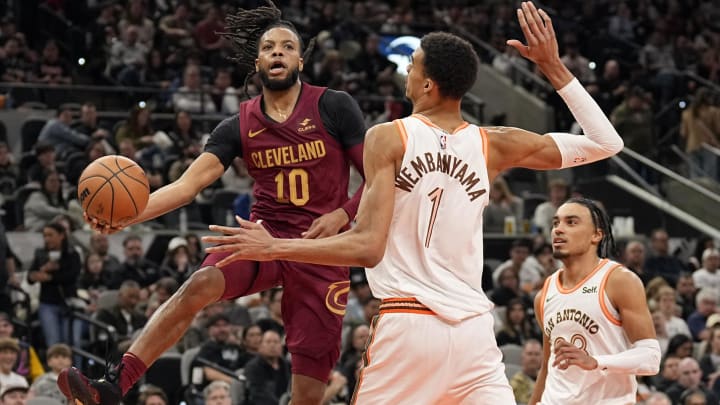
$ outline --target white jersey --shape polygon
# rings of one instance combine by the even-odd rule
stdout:
[[[609,274],[621,265],[607,259],[602,259],[594,270],[574,288],[568,290],[563,288],[559,279],[562,269],[555,272],[547,279],[542,292],[540,308],[544,332],[551,346],[545,388],[541,400],[541,405],[600,404],[634,404],[636,400],[637,383],[634,375],[610,373],[599,370],[585,371],[572,365],[564,371],[552,366],[555,356],[552,347],[559,338],[585,350],[590,355],[616,354],[627,350],[632,346],[622,327],[622,323],[618,312],[612,305],[605,291],[605,287]]]
[[[395,181],[395,206],[385,254],[379,265],[367,272],[368,281],[374,295],[381,299],[413,297],[448,321],[455,322],[490,311],[493,305],[482,290],[483,250],[483,210],[487,204],[490,187],[486,165],[487,141],[485,131],[477,126],[465,123],[451,134],[444,132],[422,115],[414,115],[395,122],[405,145],[405,151],[400,171]]]

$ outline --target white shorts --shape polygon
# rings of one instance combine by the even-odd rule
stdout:
[[[364,365],[359,378],[352,404],[365,405],[440,405],[460,404],[467,405],[496,405],[515,404],[514,396],[505,374],[501,351],[497,346],[493,330],[493,315],[488,313],[465,320],[457,324],[447,323],[414,299],[383,300],[379,315],[373,320],[370,337],[364,356]]]

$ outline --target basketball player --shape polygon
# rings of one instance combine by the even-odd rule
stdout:
[[[635,404],[637,389],[636,375],[655,375],[659,369],[661,353],[648,307],[642,282],[635,273],[606,258],[613,247],[613,239],[607,215],[591,200],[579,198],[569,200],[559,207],[554,217],[551,235],[554,257],[562,261],[564,267],[550,276],[534,301],[537,320],[544,332],[543,344],[544,360],[529,404]]]
[[[549,16],[526,1],[517,12],[528,46],[515,39],[507,42],[536,64],[562,96],[587,136],[555,133],[544,136],[517,128],[479,128],[462,120],[460,101],[476,80],[479,60],[471,44],[449,33],[434,33],[424,36],[408,67],[406,94],[413,104],[413,116],[373,127],[367,132],[364,164],[367,183],[354,229],[322,240],[275,239],[263,225],[238,219],[240,228],[211,226],[223,235],[207,237],[203,240],[220,245],[206,249],[210,252],[233,252],[216,265],[223,267],[238,259],[272,260],[277,259],[332,265],[368,266],[367,276],[373,294],[383,299],[379,315],[374,321],[353,403],[362,404],[515,404],[493,333],[492,304],[481,289],[483,254],[482,215],[493,179],[502,171],[512,167],[551,169],[570,167],[607,158],[622,149],[622,140],[592,98],[560,61],[555,36]]]
[[[297,238],[315,238],[338,234],[355,215],[361,194],[348,201],[349,160],[362,174],[362,146],[365,130],[362,114],[356,102],[348,94],[303,84],[298,77],[303,68],[301,37],[291,24],[280,20],[280,11],[271,3],[269,7],[240,11],[229,19],[230,38],[241,44],[238,62],[249,63],[263,81],[262,95],[241,104],[240,113],[221,122],[212,133],[203,154],[196,159],[179,180],[153,193],[145,210],[135,224],[157,217],[191,202],[199,192],[220,178],[236,156],[242,157],[255,181],[252,220],[261,220],[276,237]],[[283,262],[262,263],[245,261],[220,269],[215,264],[225,256],[212,253],[174,296],[157,311],[124,356],[114,375],[100,381],[88,380],[75,369],[66,370],[58,381],[65,395],[84,404],[117,404],[152,363],[184,334],[197,312],[212,302],[230,299],[283,285],[282,314],[287,335],[287,345],[292,355],[292,398],[295,405],[319,404],[332,370],[338,359],[344,309],[349,288],[348,267],[311,265]]]

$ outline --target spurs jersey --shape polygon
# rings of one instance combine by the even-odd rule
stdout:
[[[613,307],[605,291],[605,287],[609,274],[622,265],[607,259],[602,259],[597,266],[585,279],[572,289],[566,289],[562,287],[559,277],[563,270],[558,270],[547,279],[542,292],[540,311],[542,315],[543,331],[551,345],[545,389],[541,399],[542,405],[593,404],[635,404],[637,385],[635,375],[608,373],[598,370],[585,371],[571,365],[566,371],[552,366],[555,356],[552,347],[560,339],[567,341],[584,350],[590,355],[615,354],[629,349],[631,344],[624,332],[618,311]]]
[[[484,129],[465,123],[451,134],[445,132],[420,114],[394,121],[405,144],[405,151],[401,167],[395,181],[395,207],[384,257],[378,265],[367,272],[369,284],[375,296],[382,299],[413,297],[448,321],[455,322],[490,311],[493,305],[481,288],[483,261],[483,211],[488,202],[489,183],[486,164],[487,141]]]

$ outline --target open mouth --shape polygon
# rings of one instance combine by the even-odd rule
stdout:
[[[273,75],[275,75],[282,74],[287,68],[287,67],[284,63],[277,61],[270,65],[269,73]]]
[[[565,243],[566,241],[563,239],[559,238],[555,238],[552,240],[552,244],[555,245],[561,245]]]

